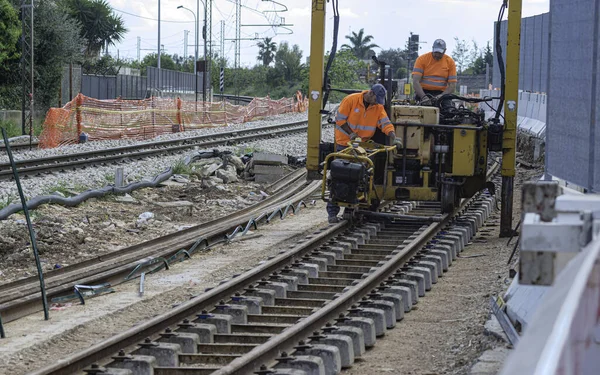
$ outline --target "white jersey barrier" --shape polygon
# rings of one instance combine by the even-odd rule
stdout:
[[[547,95],[545,94],[519,91],[518,113],[517,124],[519,130],[536,138],[545,139],[547,106]],[[500,94],[500,90],[480,90],[480,97],[486,97],[499,98]],[[494,115],[494,111],[485,103],[481,103],[479,107],[486,111],[486,120]],[[499,99],[494,99],[490,104],[493,108],[497,108],[499,104]],[[505,113],[502,109],[502,115]]]
[[[524,190],[524,214],[522,227],[519,284],[526,284],[530,288],[547,288],[518,344],[507,360],[500,374],[557,375],[600,374],[600,195],[552,195],[550,183],[541,182],[534,189]]]

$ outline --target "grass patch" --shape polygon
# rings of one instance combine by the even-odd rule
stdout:
[[[172,166],[173,174],[186,175],[191,175],[193,171],[191,166],[187,165],[181,160]]]
[[[15,198],[11,196],[7,196],[5,199],[1,200],[0,201],[0,210],[12,204],[15,199]]]
[[[7,120],[0,120],[0,127],[6,129],[7,134],[8,138],[10,138],[23,135],[22,130],[20,125],[13,121]],[[43,119],[34,120],[33,127],[33,136],[40,136],[43,126]],[[25,130],[28,132],[28,129]],[[0,137],[1,140],[1,134]]]

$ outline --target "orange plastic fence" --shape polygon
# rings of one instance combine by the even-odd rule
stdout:
[[[80,94],[62,108],[52,108],[48,111],[39,140],[39,147],[48,148],[77,143],[82,132],[86,133],[89,141],[113,139],[150,139],[162,134],[206,128],[246,122],[258,117],[294,112],[304,112],[308,105],[308,99],[298,92],[295,98],[284,98],[277,100],[267,98],[255,98],[248,105],[242,106],[234,105],[227,102],[203,102],[185,101],[178,98],[153,98],[141,100],[97,100]]]

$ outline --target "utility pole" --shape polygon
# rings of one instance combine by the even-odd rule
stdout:
[[[160,6],[160,1],[162,0],[158,0],[158,46],[157,65],[158,73],[157,84],[157,88],[160,92],[161,90],[161,32],[160,19],[161,15]]]
[[[208,56],[205,55],[205,59],[207,63],[207,70],[210,78],[212,70],[212,17],[212,10],[213,0],[206,0],[209,2],[204,6],[208,8],[208,18],[206,22],[207,28],[206,33],[208,36]],[[211,80],[208,80],[209,86],[211,86]],[[205,45],[207,43],[205,40]]]
[[[141,37],[138,36],[137,39],[137,60],[138,62],[142,61],[140,59],[141,43]]]
[[[225,59],[224,57],[225,49],[224,51],[225,39],[225,22],[226,21],[222,20],[220,22],[221,29],[220,33],[221,37],[220,40],[220,56],[223,63]]]
[[[21,16],[22,26],[21,45],[22,49],[21,60],[22,105],[22,135],[29,133],[31,143],[34,111],[34,28],[33,23],[34,19],[33,10],[33,0],[22,0],[21,7]]]
[[[236,0],[236,27],[235,42],[236,46],[235,46],[234,69],[234,81],[235,95],[239,97],[239,87],[237,79],[238,77],[238,71],[240,63],[240,55],[241,33],[241,0]]]
[[[188,57],[188,40],[189,30],[184,30],[184,61],[187,61]]]

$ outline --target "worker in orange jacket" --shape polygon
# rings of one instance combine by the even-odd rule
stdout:
[[[359,93],[351,94],[344,98],[339,106],[336,118],[335,135],[336,151],[340,151],[347,147],[349,142],[357,137],[364,141],[371,139],[378,128],[388,136],[391,144],[401,148],[402,144],[401,140],[396,137],[393,126],[384,108],[387,92],[384,86],[380,84],[374,84],[370,90],[366,90]],[[327,203],[328,220],[330,224],[339,222],[337,215],[340,210],[339,206]]]
[[[424,54],[418,57],[414,65],[412,73],[413,84],[417,99],[423,103],[428,101],[427,95],[435,99],[439,99],[442,95],[451,94],[456,90],[457,80],[456,64],[452,58],[445,54],[446,50],[446,45],[445,41],[441,39],[434,40],[432,52]],[[452,105],[452,101],[448,101],[443,105]]]

